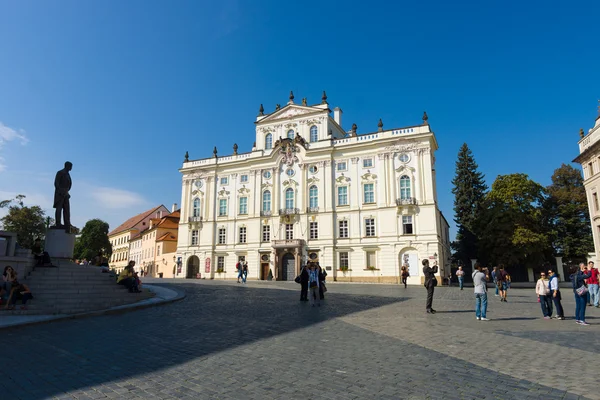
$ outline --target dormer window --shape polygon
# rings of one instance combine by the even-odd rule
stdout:
[[[287,138],[292,139],[293,141],[294,137],[294,130],[289,130],[287,133]]]

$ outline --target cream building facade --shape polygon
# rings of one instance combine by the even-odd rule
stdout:
[[[425,113],[422,124],[385,130],[380,119],[377,131],[359,135],[356,124],[347,132],[342,127],[342,110],[336,107],[332,112],[324,92],[321,103],[309,106],[304,98],[298,105],[291,93],[288,104],[267,115],[261,107],[255,123],[255,142],[251,152],[238,154],[236,144],[232,155],[220,157],[215,147],[212,158],[189,160],[187,155],[182,167],[182,201],[177,256],[185,276],[194,278],[199,273],[205,278],[234,279],[237,275],[235,265],[238,260],[249,261],[249,278],[260,279],[293,280],[306,261],[318,261],[327,271],[329,280],[390,283],[399,282],[401,265],[408,264],[410,271],[409,284],[419,284],[423,281],[421,261],[426,258],[439,263],[442,277],[450,272],[450,252],[448,224],[438,208],[437,200],[434,153],[439,148]]]
[[[598,258],[600,247],[600,203],[599,199],[600,193],[600,104],[598,110],[598,116],[593,127],[589,129],[587,135],[582,128],[580,131],[579,150],[580,154],[573,161],[581,164],[583,172],[584,183],[592,227],[593,240],[594,244],[594,254],[589,255],[589,260],[594,261],[597,266],[600,261]]]

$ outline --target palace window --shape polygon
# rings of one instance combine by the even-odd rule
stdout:
[[[339,222],[338,220],[339,232],[339,238],[348,238],[349,236],[348,221],[346,220],[340,220]]]
[[[344,270],[348,270],[349,268],[349,253],[347,252],[340,252],[339,255],[339,269]]]
[[[310,229],[310,239],[318,239],[318,222],[310,222],[309,231]]]
[[[376,252],[374,251],[367,251],[366,254],[366,267],[369,268],[377,268],[376,256]]]
[[[285,192],[285,208],[288,209],[293,209],[294,207],[294,191],[292,188],[288,188]]]
[[[373,166],[373,158],[367,158],[363,159],[363,168],[372,168]]]
[[[286,224],[285,227],[286,240],[292,240],[294,237],[294,225],[292,224]]]
[[[219,216],[226,216],[227,214],[227,199],[220,199],[219,202]]]
[[[194,246],[198,245],[199,231],[197,230],[192,230],[191,235],[191,245]]]
[[[239,230],[239,243],[246,243],[247,239],[247,231],[246,227],[240,227]]]
[[[599,206],[598,196],[597,193],[593,193],[592,196],[593,196],[593,200],[595,211],[599,211],[600,207]]]
[[[268,133],[265,137],[265,150],[272,149],[273,145],[272,133]]]
[[[375,222],[375,218],[366,218],[365,221],[365,236],[368,237],[372,237],[376,236]]]
[[[410,159],[409,155],[405,153],[404,153],[399,156],[399,160],[404,163],[407,163]]]
[[[269,190],[263,192],[262,201],[262,211],[265,212],[270,211],[271,209],[271,194]]]
[[[226,229],[224,228],[219,228],[218,235],[218,244],[226,244]]]
[[[224,271],[225,261],[225,257],[223,256],[218,256],[217,259],[217,270]]]
[[[293,130],[289,130],[287,133],[287,138],[292,139],[294,139],[294,132]]]
[[[317,142],[318,140],[318,129],[316,126],[312,126],[310,129],[310,142]]]
[[[318,189],[316,185],[312,185],[309,189],[309,206],[310,208],[314,208],[318,207]]]
[[[269,242],[270,240],[270,226],[268,225],[263,225],[262,228],[262,242]]]
[[[318,167],[316,165],[311,165],[309,168],[309,172],[312,174],[316,174],[314,173],[318,172]]]
[[[414,233],[412,216],[402,216],[403,232],[403,234],[412,234]]]
[[[336,170],[339,171],[346,171],[347,169],[347,165],[346,161],[338,161],[336,164]]]
[[[200,203],[201,205],[200,199],[196,198],[195,200],[194,198],[193,205],[192,216],[195,217],[199,217],[200,215]]]
[[[248,197],[240,197],[239,200],[239,214],[241,215],[245,215],[248,213],[248,209],[247,205],[248,201]]]
[[[399,181],[400,183],[400,198],[403,199],[407,199],[411,198],[411,186],[410,179],[408,176],[404,175],[402,176],[401,176]]]
[[[241,183],[247,183],[248,181],[248,175],[244,174],[245,175],[241,175],[241,180],[240,178]]]
[[[228,185],[228,177],[221,177],[220,180],[220,184],[223,185]]]
[[[341,186],[337,188],[338,200],[338,206],[345,206],[349,204],[348,201],[348,187],[346,186]]]
[[[369,203],[373,203],[375,202],[374,197],[374,184],[370,183],[368,184],[364,184],[363,187],[363,202],[367,204]]]

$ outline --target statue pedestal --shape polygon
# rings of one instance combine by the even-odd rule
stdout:
[[[64,229],[47,229],[44,250],[47,252],[52,259],[56,258],[71,259],[73,256],[76,234],[66,233]]]

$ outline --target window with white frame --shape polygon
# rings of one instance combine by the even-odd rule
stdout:
[[[289,130],[287,133],[287,138],[292,139],[294,139],[294,130]]]
[[[268,133],[265,137],[265,149],[272,149],[273,145],[273,138],[271,133]]]
[[[219,228],[218,233],[218,244],[226,244],[226,228]]]
[[[347,238],[349,237],[348,220],[340,220],[339,222],[338,220],[339,234],[339,238]]]
[[[403,199],[407,199],[411,198],[411,184],[410,179],[408,176],[404,175],[400,177],[400,198]]]
[[[271,192],[267,190],[263,192],[262,201],[262,210],[263,212],[267,212],[271,210]]]
[[[246,243],[247,241],[247,228],[245,227],[239,227],[239,243]]]
[[[340,252],[339,255],[339,269],[344,270],[348,270],[349,268],[349,253],[347,252]]]
[[[316,185],[312,185],[309,189],[309,207],[312,208],[317,208],[318,206],[318,189]]]
[[[363,184],[363,202],[367,204],[369,203],[373,203],[375,202],[374,195],[374,185],[373,183]]]
[[[374,251],[367,251],[366,254],[366,267],[369,269],[377,269],[376,252]]]
[[[221,177],[220,180],[220,184],[223,185],[228,185],[228,177]]]
[[[248,209],[247,205],[248,201],[248,197],[240,197],[239,200],[239,214],[241,215],[245,215],[248,213]]]
[[[364,158],[363,161],[363,168],[372,168],[373,166],[373,158]]]
[[[363,221],[365,221],[365,236],[368,237],[372,237],[376,236],[375,222],[375,218],[367,218]]]
[[[247,183],[248,181],[248,175],[244,174],[242,176],[241,174],[240,182],[243,183]]]
[[[194,246],[198,245],[199,231],[197,230],[192,230],[191,233],[191,245]]]
[[[285,230],[286,240],[292,240],[294,237],[294,225],[292,224],[286,224],[285,226]]]
[[[310,142],[317,142],[318,140],[318,130],[317,126],[312,126],[310,129]]]
[[[217,270],[224,271],[225,261],[225,257],[223,256],[217,256]]]
[[[193,206],[192,215],[194,217],[199,217],[200,215],[200,213],[201,203],[199,198],[195,198],[193,202]]]
[[[339,171],[346,171],[347,169],[347,162],[345,161],[337,161],[336,166],[336,170]]]
[[[318,239],[318,222],[310,222],[309,231],[310,239]]]
[[[338,206],[345,206],[349,204],[348,201],[348,187],[346,186],[341,186],[337,188],[338,200]]]
[[[402,216],[403,234],[412,234],[414,233],[413,224],[413,217],[409,215],[410,216]]]
[[[219,216],[226,216],[227,214],[227,199],[220,199],[219,202]]]
[[[292,188],[288,188],[285,192],[285,208],[288,209],[293,209],[294,207],[294,191]]]
[[[270,240],[270,225],[263,225],[262,228],[262,242],[269,242]]]

